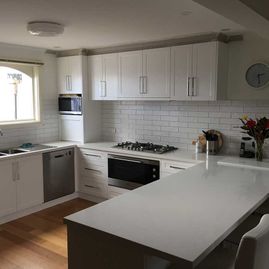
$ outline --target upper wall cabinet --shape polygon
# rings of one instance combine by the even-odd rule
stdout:
[[[74,93],[82,93],[83,91],[83,65],[82,56],[69,56],[67,57],[63,57],[57,58],[58,83],[58,92],[63,94]]]
[[[92,100],[116,100],[118,96],[118,54],[117,53],[113,54],[108,54],[92,56],[88,57],[89,81],[90,95]]]
[[[172,57],[172,70],[171,81],[173,92],[171,99],[176,100],[187,100],[208,101],[212,101],[225,98],[227,78],[227,49],[225,44],[218,42],[207,42],[205,43],[173,47],[171,53]]]
[[[120,81],[119,88],[119,97],[122,99],[134,98],[143,99],[153,99],[158,98],[165,99],[170,97],[170,48],[161,48],[159,49],[154,49],[139,51],[125,52],[119,54],[119,77]]]

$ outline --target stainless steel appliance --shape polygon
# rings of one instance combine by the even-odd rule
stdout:
[[[133,143],[133,142],[126,141],[126,142],[119,143],[114,147],[129,150],[138,151],[142,151],[152,153],[156,153],[161,154],[172,151],[177,150],[177,148],[172,146],[166,145],[161,145],[150,143],[145,143],[137,142]]]
[[[44,187],[44,201],[47,202],[66,195],[73,193],[75,190],[74,159],[74,149],[68,149],[64,150],[59,150],[43,154],[43,165]]]
[[[134,189],[138,187],[149,183],[158,180],[160,177],[160,166],[159,161],[129,157],[117,155],[108,155],[108,185],[128,189]]]
[[[69,115],[82,115],[82,95],[80,94],[60,94],[58,98],[58,102],[59,112],[60,114]]]

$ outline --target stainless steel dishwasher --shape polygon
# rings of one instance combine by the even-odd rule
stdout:
[[[73,193],[75,190],[75,185],[74,162],[74,149],[67,149],[65,150],[59,150],[43,154],[43,166],[44,188],[44,201],[47,202],[60,197]]]

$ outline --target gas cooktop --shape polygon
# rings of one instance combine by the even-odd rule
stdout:
[[[140,151],[146,152],[153,153],[161,154],[177,150],[177,148],[172,146],[166,145],[160,145],[151,143],[147,143],[133,142],[126,141],[126,142],[119,143],[113,147],[118,148],[119,148],[127,150]]]

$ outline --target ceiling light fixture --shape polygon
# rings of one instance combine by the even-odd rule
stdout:
[[[64,26],[58,23],[53,22],[39,21],[32,21],[27,24],[27,30],[31,35],[45,37],[50,37],[59,35],[63,33],[64,31]]]

